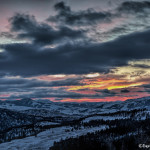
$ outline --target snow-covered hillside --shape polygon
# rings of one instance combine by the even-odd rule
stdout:
[[[0,127],[0,149],[11,150],[22,150],[24,147],[24,150],[37,149],[41,150],[48,149],[53,145],[54,141],[58,141],[62,138],[73,137],[84,135],[89,132],[93,133],[96,131],[110,127],[110,125],[115,123],[112,121],[119,120],[122,122],[126,121],[128,122],[131,120],[139,121],[145,120],[150,118],[150,97],[146,97],[144,98],[134,99],[132,100],[111,102],[89,103],[59,103],[53,102],[46,100],[37,100],[27,99],[8,101],[0,101],[0,120],[1,118]]]
[[[99,126],[101,127],[96,127],[91,129],[87,128],[88,129],[82,128],[78,130],[70,131],[73,129],[70,127],[60,127],[52,129],[39,133],[36,137],[34,136],[29,137],[22,139],[17,140],[13,140],[13,141],[0,144],[0,150],[34,150],[47,150],[53,145],[54,141],[58,141],[62,139],[65,139],[71,137],[76,137],[78,136],[87,134],[89,131],[89,133],[102,130],[103,129],[107,128],[107,126]],[[68,131],[70,132],[67,132]]]
[[[0,101],[0,108],[4,108],[13,110],[18,111],[22,111],[20,112],[25,113],[37,115],[41,115],[41,114],[48,117],[51,116],[76,116],[83,116],[91,114],[101,113],[108,112],[113,112],[121,110],[126,110],[139,109],[146,108],[146,109],[150,110],[150,97],[143,97],[145,98],[132,99],[124,101],[109,102],[89,103],[72,103],[70,102],[66,103],[54,102],[47,100],[33,100],[29,98],[19,100],[7,101]]]

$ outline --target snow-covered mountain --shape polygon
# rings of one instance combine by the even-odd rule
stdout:
[[[29,98],[25,98],[20,100],[6,101],[0,101],[0,108],[4,108],[12,110],[19,111],[23,113],[33,114],[38,116],[42,116],[41,115],[46,117],[55,116],[82,116],[100,113],[109,112],[113,112],[122,110],[126,110],[139,109],[145,108],[149,110],[150,108],[150,97],[145,97],[136,99],[131,99],[124,101],[107,102],[103,102],[95,103],[96,102],[90,103],[87,102],[83,103],[74,103],[70,102],[66,103],[54,102],[47,100],[33,100]]]
[[[119,122],[125,121],[126,122],[133,122],[139,121],[138,123],[150,118],[150,97],[143,97],[145,98],[132,99],[124,101],[109,102],[89,103],[68,103],[52,102],[48,100],[33,100],[29,98],[18,100],[12,100],[0,101],[0,144],[0,149],[5,149],[8,144],[11,147],[12,147],[12,143],[17,147],[17,143],[15,139],[20,138],[22,143],[26,142],[25,143],[27,147],[26,150],[30,147],[32,147],[31,140],[33,138],[35,142],[37,140],[36,136],[38,133],[38,137],[41,141],[37,141],[37,145],[35,149],[38,149],[40,146],[40,150],[47,149],[52,146],[54,141],[59,141],[63,134],[65,140],[66,136],[71,138],[73,134],[75,137],[79,135],[85,135],[90,131],[91,133],[96,131],[100,131],[103,127],[107,129],[113,122],[113,120]],[[14,142],[10,142],[9,144],[3,143],[13,140]],[[42,139],[45,139],[42,145],[41,143]],[[29,138],[34,135],[35,137]],[[52,131],[47,131],[47,129],[50,130]],[[23,139],[26,139],[25,142]]]

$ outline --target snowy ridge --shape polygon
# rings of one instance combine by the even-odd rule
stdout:
[[[60,115],[60,116],[64,115],[67,116],[65,115],[79,116],[77,115],[83,116],[91,114],[109,112],[113,112],[121,110],[125,110],[140,109],[145,108],[149,110],[150,110],[150,97],[145,97],[136,99],[131,99],[124,101],[107,102],[89,103],[66,103],[52,102],[48,100],[36,100],[28,99],[30,98],[20,100],[12,101],[0,101],[0,108],[4,108],[17,111],[20,111],[24,113],[34,113],[38,115],[38,113],[41,114],[41,113],[49,115],[56,115],[56,116]]]
[[[43,101],[39,100],[26,99],[9,101],[0,101],[0,116],[1,120],[0,125],[0,136],[1,134],[0,143],[0,149],[11,150],[22,150],[23,146],[25,150],[36,149],[43,150],[47,150],[53,145],[54,141],[59,141],[63,136],[63,139],[85,135],[90,132],[91,133],[102,130],[108,129],[113,121],[119,122],[128,121],[126,122],[135,121],[139,121],[145,120],[150,118],[150,97],[136,99],[123,101],[110,102],[90,103],[57,103],[46,100]],[[20,143],[20,145],[17,144]]]

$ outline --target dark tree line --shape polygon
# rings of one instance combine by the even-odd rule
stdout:
[[[136,120],[135,116],[143,113],[145,116],[145,109],[141,109],[129,111],[120,111],[112,113],[95,114],[86,116],[78,119],[72,120],[59,116],[55,117],[42,117],[30,115],[26,115],[21,113],[17,113],[9,110],[3,109],[1,115],[0,113],[1,118],[0,129],[0,143],[10,141],[14,139],[21,138],[25,138],[25,137],[34,135],[35,136],[40,132],[44,131],[48,129],[64,126],[71,126],[73,130],[66,130],[66,132],[69,132],[75,130],[79,130],[82,128],[80,127],[88,128],[97,127],[102,125],[106,125],[113,131],[111,132],[120,133],[121,136],[120,130],[121,131],[130,132],[135,131],[136,127],[135,128],[135,124],[141,126],[139,122],[143,122],[141,121]],[[102,120],[104,119],[98,120],[92,120],[88,122],[84,123],[83,120],[87,118],[93,116],[124,116],[122,117],[130,116],[130,119],[126,119],[118,120],[118,119],[110,121],[111,120]],[[50,121],[60,122],[60,124],[56,125],[47,125],[41,126],[37,123],[43,122],[45,121]],[[149,117],[149,115],[148,114],[147,117],[147,121]],[[127,125],[131,127],[130,128],[126,127]],[[138,127],[139,131],[142,128]],[[5,122],[10,122],[8,123]],[[120,127],[118,128],[115,127]],[[122,135],[124,134],[123,132]]]
[[[90,125],[90,123],[92,128],[93,124],[99,123],[103,123],[105,122],[109,127],[108,129],[94,132],[95,133],[89,133],[86,135],[80,136],[76,138],[69,138],[65,140],[62,140],[58,142],[54,142],[54,146],[49,149],[51,150],[136,150],[141,149],[137,146],[141,143],[145,143],[149,144],[150,142],[150,119],[142,120],[130,120],[132,119],[119,120],[115,119],[117,120],[107,121],[102,120],[99,122],[98,120],[94,122],[94,121],[89,122],[89,126]]]

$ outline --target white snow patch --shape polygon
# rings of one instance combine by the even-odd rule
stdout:
[[[65,139],[71,137],[75,137],[83,135],[85,135],[89,132],[93,132],[104,129],[108,128],[108,126],[104,125],[102,126],[96,127],[88,129],[83,128],[79,130],[77,130],[71,131],[72,128],[70,127],[61,127],[55,128],[42,132],[37,135],[37,137],[32,136],[24,138],[25,139],[21,139],[13,140],[13,141],[0,144],[0,150],[47,150],[52,146],[53,146],[54,141],[58,141],[62,139]],[[68,130],[71,132],[66,132],[66,130]]]
[[[95,116],[93,117],[89,117],[83,120],[83,123],[90,122],[88,121],[95,120],[101,120],[101,119],[105,120],[109,120],[122,119],[126,119],[130,117],[116,116]]]

